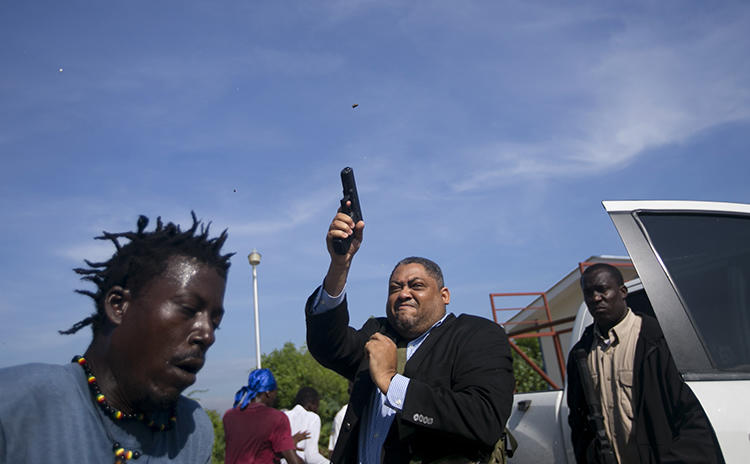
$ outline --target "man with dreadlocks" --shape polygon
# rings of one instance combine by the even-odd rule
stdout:
[[[193,226],[184,232],[174,223],[163,224],[159,217],[155,230],[147,233],[148,218],[140,216],[136,232],[106,233],[96,239],[111,240],[117,250],[108,261],[99,263],[87,262],[88,268],[74,269],[82,278],[95,284],[96,291],[76,290],[93,298],[97,310],[62,334],[71,334],[88,325],[92,325],[93,339],[83,356],[76,356],[69,365],[26,364],[0,370],[0,463],[37,463],[41,462],[82,463],[124,462],[144,457],[150,463],[176,462],[189,463],[207,463],[211,461],[213,434],[211,422],[198,403],[181,395],[183,390],[194,383],[224,312],[223,301],[230,254],[221,256],[220,251],[227,237],[226,231],[214,238],[209,238],[209,230],[192,214]]]

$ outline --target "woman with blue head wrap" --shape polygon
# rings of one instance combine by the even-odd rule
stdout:
[[[248,384],[240,389],[235,396],[233,407],[240,405],[240,409],[245,409],[248,403],[254,399],[259,393],[274,391],[278,388],[274,377],[269,369],[256,369],[249,374],[248,380]]]
[[[258,464],[270,464],[278,462],[283,457],[290,464],[305,464],[296,453],[296,442],[309,437],[309,434],[298,434],[292,436],[289,420],[285,414],[272,406],[277,395],[277,382],[269,369],[256,369],[249,374],[247,385],[242,387],[235,395],[233,407],[226,412],[222,420],[224,426],[226,443],[225,454],[225,463],[232,464],[252,462]]]

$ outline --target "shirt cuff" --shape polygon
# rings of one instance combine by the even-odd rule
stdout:
[[[404,406],[406,392],[409,385],[410,379],[400,374],[396,374],[391,380],[386,397],[386,405],[397,411],[401,411]]]
[[[338,296],[332,296],[327,293],[322,285],[319,287],[310,312],[312,314],[320,314],[335,308],[341,304],[346,294],[346,286]]]

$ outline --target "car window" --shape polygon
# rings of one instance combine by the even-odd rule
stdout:
[[[626,300],[628,307],[632,309],[634,313],[640,314],[644,314],[653,318],[656,318],[651,304],[645,291],[642,288],[635,291],[629,291]]]
[[[721,370],[746,371],[750,369],[750,306],[750,217],[743,215],[727,215],[688,213],[662,213],[644,212],[637,215],[679,295],[714,367]]]

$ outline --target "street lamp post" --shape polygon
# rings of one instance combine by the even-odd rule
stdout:
[[[248,256],[248,260],[252,268],[253,292],[254,311],[255,331],[256,359],[256,368],[260,370],[261,366],[260,336],[259,323],[258,300],[257,273],[256,266],[261,262],[261,254],[254,249]]]

